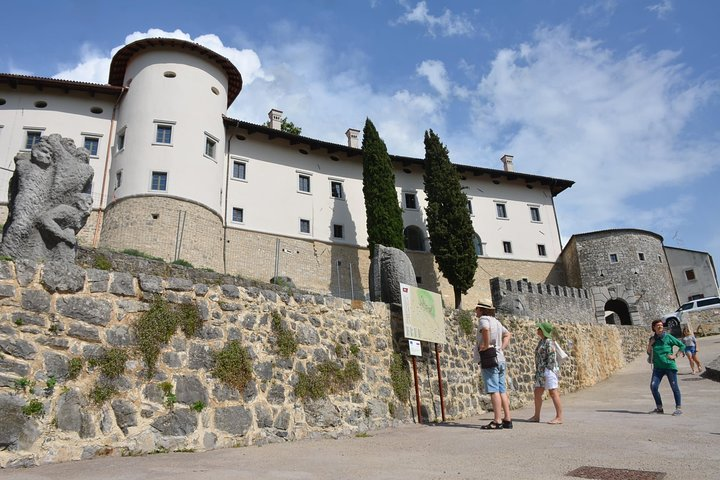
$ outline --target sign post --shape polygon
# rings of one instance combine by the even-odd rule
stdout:
[[[426,341],[435,343],[436,362],[438,374],[439,390],[441,405],[442,421],[445,421],[444,396],[438,344],[446,344],[445,329],[445,321],[441,298],[439,294],[405,284],[400,283],[403,318],[404,336],[408,339],[412,356],[418,417],[418,421],[422,424],[419,386],[415,356],[421,356],[420,341]]]

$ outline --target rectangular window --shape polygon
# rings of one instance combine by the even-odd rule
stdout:
[[[503,241],[503,247],[504,253],[511,254],[512,252],[512,247],[511,242],[507,241]]]
[[[30,150],[34,145],[40,141],[42,132],[38,131],[27,131],[27,135],[26,140],[25,149]]]
[[[333,224],[333,237],[341,239],[344,238],[344,226],[340,224]]]
[[[300,219],[300,233],[309,234],[310,234],[310,221],[306,219]]]
[[[645,256],[643,252],[638,252],[638,255],[639,261],[645,261]]]
[[[689,269],[684,271],[687,280],[690,281],[696,280],[696,277],[693,269]]]
[[[244,209],[240,208],[235,208],[235,206],[232,210],[232,222],[237,223],[243,223],[244,221]]]
[[[609,259],[610,263],[618,263],[618,255],[614,253],[610,253],[612,254],[609,254]]]
[[[156,191],[167,191],[167,172],[161,172],[153,171],[151,181],[151,190]]]
[[[541,222],[540,211],[539,207],[530,207],[531,221],[534,222]]]
[[[471,200],[468,199],[467,203],[467,207],[470,215],[473,215],[473,210]]]
[[[330,182],[331,190],[331,196],[334,198],[343,199],[344,197],[343,186],[342,182],[336,181],[332,181]]]
[[[504,219],[508,218],[507,215],[506,205],[503,203],[496,203],[496,210],[497,218],[501,218]]]
[[[120,170],[116,172],[116,184],[115,189],[119,189],[122,184],[122,170]]]
[[[310,184],[310,176],[301,174],[298,177],[298,190],[301,192],[310,193],[311,189]]]
[[[172,125],[158,124],[156,132],[156,143],[159,144],[168,144],[168,145],[172,143]]]
[[[413,193],[404,193],[405,208],[410,209],[417,209],[417,198],[415,194]]]
[[[246,163],[239,161],[233,161],[233,170],[232,177],[235,179],[246,180]]]
[[[87,135],[84,139],[84,148],[88,150],[91,156],[97,156],[98,154],[99,142],[99,138],[95,137],[87,137]]]
[[[122,131],[122,132],[118,134],[116,147],[118,151],[120,151],[124,149],[125,145],[125,130]]]
[[[538,255],[543,257],[547,256],[546,252],[546,248],[545,245],[539,244],[537,245],[538,249]]]
[[[205,156],[206,156],[213,159],[215,158],[215,154],[216,146],[217,142],[214,140],[208,137],[206,137],[205,152]]]

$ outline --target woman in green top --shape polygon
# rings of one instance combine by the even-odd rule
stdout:
[[[681,396],[677,380],[677,367],[675,360],[678,354],[684,355],[685,346],[682,342],[671,335],[665,332],[662,320],[656,320],[652,322],[652,328],[654,335],[650,338],[647,349],[647,353],[652,357],[653,369],[651,383],[651,391],[657,407],[650,413],[664,413],[661,397],[659,391],[659,385],[663,377],[667,375],[674,396],[676,408],[673,415],[679,415],[682,413],[681,408]],[[680,348],[674,353],[673,346]]]

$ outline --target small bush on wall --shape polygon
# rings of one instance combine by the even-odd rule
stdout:
[[[403,355],[398,353],[394,353],[390,365],[390,374],[393,391],[399,400],[404,403],[410,401],[410,390],[412,383],[409,369]]]
[[[271,323],[271,327],[276,337],[277,347],[281,356],[288,358],[297,352],[297,342],[293,332],[284,327],[282,323],[282,318],[278,312],[273,312],[271,315],[272,319]]]
[[[471,312],[464,310],[459,310],[456,316],[460,329],[465,335],[470,336],[473,334],[473,315]]]
[[[315,400],[326,397],[328,394],[351,390],[357,382],[363,378],[361,367],[357,361],[353,359],[347,362],[344,367],[330,360],[325,361],[316,366],[314,370],[308,373],[299,372],[299,379],[294,389],[294,393],[298,398]]]
[[[239,391],[243,391],[247,384],[252,378],[252,360],[247,350],[242,346],[238,340],[232,340],[226,344],[223,349],[212,353],[215,361],[215,366],[212,373],[216,377],[223,382],[235,388]]]
[[[187,337],[193,336],[202,323],[199,313],[195,305],[171,305],[163,297],[155,296],[148,311],[143,314],[138,318],[133,327],[135,331],[137,342],[137,348],[147,367],[146,377],[150,379],[155,372],[157,361],[163,346],[167,344],[174,334],[179,326]]]

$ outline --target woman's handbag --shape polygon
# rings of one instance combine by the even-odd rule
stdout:
[[[480,364],[482,369],[498,367],[497,351],[495,347],[489,347],[488,349],[479,351],[480,359]]]

